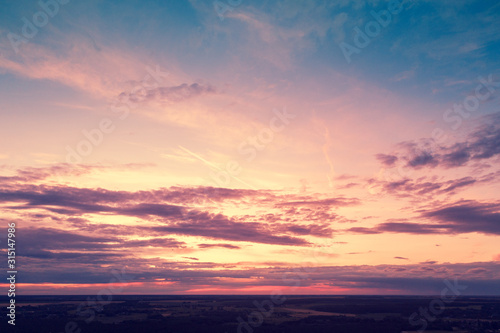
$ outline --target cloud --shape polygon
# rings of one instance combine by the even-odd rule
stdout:
[[[191,260],[199,261],[199,259],[194,257],[183,257],[183,258]]]
[[[80,214],[113,214],[125,216],[134,216],[146,219],[152,217],[161,218],[162,223],[167,225],[144,227],[152,232],[193,236],[201,236],[210,238],[273,244],[290,245],[308,245],[309,243],[303,239],[287,236],[269,234],[277,232],[285,232],[304,235],[308,229],[296,227],[297,228],[270,227],[263,223],[251,222],[236,222],[223,215],[193,210],[187,211],[187,207],[165,204],[141,203],[129,206],[119,207],[104,204],[82,203],[77,200],[73,200],[62,193],[53,193],[49,190],[47,195],[30,192],[0,193],[0,197],[8,201],[30,200],[25,206],[16,206],[15,209],[26,209],[30,207],[44,207],[50,211],[72,216]],[[107,202],[111,198],[101,191],[95,191],[96,195],[104,194],[102,203]],[[113,202],[119,201],[118,197],[125,196],[131,194],[115,193],[117,197],[113,198]],[[310,228],[309,232],[317,234],[317,228]],[[53,208],[54,206],[66,207],[62,209]],[[92,190],[87,190],[87,194],[91,194]],[[93,197],[91,201],[98,201]]]
[[[284,224],[280,224],[277,229],[285,231],[297,235],[309,235],[319,237],[330,237],[333,232],[329,224],[325,223],[319,224],[321,225],[313,224],[307,225],[303,224],[289,223]]]
[[[427,211],[422,211],[422,216],[442,223],[450,223],[449,229],[455,233],[478,232],[488,234],[500,234],[500,203],[482,203],[471,200],[467,200],[465,201],[461,201],[454,204],[433,210]]]
[[[194,217],[188,222],[179,222],[169,223],[165,226],[155,226],[149,228],[152,232],[193,236],[201,236],[214,239],[222,239],[234,241],[242,241],[258,243],[288,245],[309,245],[311,244],[303,239],[280,234],[289,230],[278,228],[269,227],[265,224],[253,222],[235,222],[220,214],[211,214],[204,212]]]
[[[382,191],[401,197],[408,197],[412,196],[418,199],[426,199],[430,196],[433,196],[439,194],[453,194],[460,190],[462,190],[478,182],[475,178],[468,176],[462,178],[443,181],[429,181],[426,177],[422,177],[416,180],[406,179],[394,181],[388,181],[371,179],[369,182],[371,187],[379,187]]]
[[[470,135],[467,141],[458,143],[448,149],[442,154],[441,159],[442,165],[448,168],[457,167],[464,165],[470,161],[488,159],[500,154],[500,112],[494,115],[496,116],[489,117],[492,121],[492,123],[482,126]]]
[[[135,103],[146,101],[151,101],[155,100],[161,102],[181,102],[187,100],[206,94],[212,94],[216,92],[215,88],[209,84],[205,85],[197,83],[188,84],[184,83],[177,86],[161,87],[145,90],[145,94],[123,92],[119,94],[119,99],[126,98]]]
[[[376,157],[383,165],[388,166],[392,166],[397,161],[398,157],[394,155],[380,154],[376,154]]]
[[[37,181],[44,180],[51,177],[58,176],[65,176],[70,175],[75,176],[79,176],[87,173],[91,170],[95,168],[91,166],[77,165],[72,165],[64,163],[57,164],[47,167],[27,167],[16,170],[16,176],[0,176],[0,184],[6,184],[14,182],[28,183],[32,183]]]
[[[97,231],[98,227],[86,220],[87,215],[96,216],[123,216],[139,218],[145,223],[141,233],[148,232],[155,236],[178,235],[268,244],[300,246],[311,245],[304,237],[308,236],[321,237],[331,237],[333,233],[329,223],[334,220],[338,222],[351,222],[340,216],[329,212],[332,207],[358,204],[359,200],[352,198],[330,198],[314,200],[312,197],[303,195],[281,195],[267,191],[245,190],[205,187],[174,187],[155,190],[133,192],[71,187],[70,186],[30,185],[14,182],[0,189],[0,199],[6,204],[3,209],[10,212],[22,212],[31,213],[34,208],[43,220],[46,216],[67,222],[74,228],[87,232]],[[285,212],[239,216],[228,216],[221,213],[211,212],[207,204],[228,203],[244,202],[271,209],[287,207]],[[99,224],[100,233],[125,235],[129,233],[119,225]],[[129,246],[161,246],[166,241],[158,239],[153,241],[133,241]],[[40,214],[39,209],[45,209],[50,214]],[[204,205],[194,209],[193,204],[197,206]]]
[[[374,234],[390,232],[395,233],[422,234],[456,234],[477,232],[478,233],[494,235],[500,235],[500,203],[482,203],[471,200],[463,200],[446,206],[425,210],[415,211],[421,215],[415,219],[423,219],[427,221],[435,221],[435,223],[421,223],[409,222],[405,219],[395,222],[391,221],[380,224],[372,228],[357,227],[348,229],[347,232],[366,234]]]
[[[169,282],[169,290],[183,292],[209,285],[214,288],[235,289],[244,289],[248,287],[248,279],[252,279],[251,287],[262,286],[280,287],[284,289],[295,286],[300,282],[299,287],[309,291],[321,287],[324,294],[330,288],[335,292],[341,291],[348,294],[381,294],[379,293],[433,295],[439,293],[446,285],[444,281],[449,280],[453,283],[452,277],[457,278],[457,284],[468,286],[463,294],[500,294],[500,262],[485,262],[432,264],[378,265],[353,265],[316,267],[302,266],[302,270],[307,273],[307,278],[302,278],[296,266],[288,266],[284,263],[249,263],[248,267],[240,268],[234,266],[246,263],[217,264],[196,260],[192,257],[186,257],[187,261],[171,261],[154,258],[149,259],[147,264],[140,258],[132,258],[116,264],[127,264],[126,274],[131,277],[131,282],[140,282],[143,289],[146,285],[151,292],[156,292],[154,282],[165,279]],[[72,265],[70,269],[62,271],[51,266],[43,267],[33,261],[23,273],[25,283],[76,283],[75,288],[79,288],[78,283],[107,283],[111,276],[110,271],[119,267],[114,265],[107,267],[94,266],[89,269],[88,265]],[[66,264],[60,263],[60,267],[67,268]],[[164,293],[165,284],[161,286]],[[126,290],[131,290],[132,284]],[[297,292],[301,289],[293,289]]]
[[[331,206],[335,207],[346,206],[356,205],[360,204],[359,199],[355,198],[345,198],[339,197],[337,198],[330,198],[318,200],[305,200],[297,201],[281,202],[276,204],[277,207],[284,206]]]
[[[374,228],[360,227],[352,227],[354,228],[349,228],[347,231],[351,233],[372,234],[376,234],[380,233],[380,231]]]
[[[45,259],[76,259],[80,262],[97,262],[112,261],[131,253],[130,251],[138,251],[138,248],[147,247],[172,248],[178,248],[185,247],[185,243],[171,238],[152,238],[141,240],[128,240],[114,235],[104,236],[97,236],[93,233],[89,234],[85,234],[73,231],[65,231],[52,228],[30,228],[19,230],[17,234],[25,241],[18,245],[20,256]]]
[[[416,155],[411,158],[408,162],[408,166],[414,167],[427,166],[435,166],[439,163],[438,162],[434,156],[430,153],[426,152],[422,152],[422,153]]]
[[[75,176],[75,177],[89,174],[95,171],[114,170],[122,171],[123,170],[135,170],[147,167],[153,166],[153,164],[147,163],[129,163],[110,166],[111,165],[91,165],[77,164],[60,163],[45,167],[26,167],[15,169],[16,176],[0,176],[0,185],[7,185],[11,183],[27,183],[31,184],[56,179],[66,176]],[[9,170],[10,168],[6,166],[0,166],[0,169]]]
[[[392,155],[380,154],[376,155],[377,159],[385,166],[393,166],[396,161],[400,160],[406,163],[406,167],[417,169],[424,167],[434,168],[439,166],[446,169],[460,167],[465,165],[470,162],[477,161],[486,160],[494,157],[500,155],[500,113],[496,113],[491,115],[485,116],[481,119],[482,125],[477,126],[471,133],[469,133],[464,141],[458,142],[446,147],[440,146],[433,140],[427,139],[403,142],[397,145],[398,151]]]
[[[117,48],[107,45],[96,46],[95,41],[91,41],[80,36],[59,34],[61,40],[57,41],[59,46],[56,50],[46,46],[32,43],[24,44],[22,52],[9,54],[0,57],[0,69],[19,76],[39,80],[49,80],[60,83],[79,90],[87,92],[97,97],[111,98],[116,96],[124,82],[143,77],[148,74],[141,63],[151,63],[151,61],[143,61],[140,55],[133,55]]]
[[[222,243],[212,244],[201,243],[203,244],[198,244],[198,247],[201,248],[205,249],[206,248],[220,248],[235,249],[239,249],[242,247],[234,245]]]

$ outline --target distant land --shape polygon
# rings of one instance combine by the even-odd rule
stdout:
[[[354,296],[238,295],[197,296],[129,295],[116,296],[107,302],[105,297],[79,296],[17,296],[15,332],[59,333],[144,332],[189,332],[254,333],[280,332],[295,333],[332,332],[395,333],[424,331],[428,333],[447,332],[500,332],[500,296],[461,296],[448,303],[442,302],[440,296]],[[15,331],[5,320],[0,323],[0,332]],[[3,296],[0,300],[3,310],[7,305],[7,298]]]

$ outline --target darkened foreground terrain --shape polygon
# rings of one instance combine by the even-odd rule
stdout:
[[[95,296],[17,296],[16,301],[16,314],[15,327],[7,323],[6,310],[7,298],[0,298],[2,305],[2,319],[0,325],[0,332],[35,332],[39,333],[82,332],[100,333],[105,332],[146,332],[150,333],[161,332],[178,333],[195,332],[243,332],[248,333],[283,332],[292,333],[296,332],[385,333],[415,332],[422,329],[429,333],[446,332],[500,332],[500,297],[461,297],[445,302],[439,297],[393,296],[211,296],[114,296],[108,300],[105,295],[99,298]]]

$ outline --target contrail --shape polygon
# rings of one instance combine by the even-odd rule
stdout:
[[[209,166],[215,169],[220,171],[224,171],[223,169],[212,163],[208,161],[202,157],[193,152],[192,152],[186,148],[183,147],[179,145],[178,147],[186,152],[191,155],[200,160]],[[242,180],[237,177],[232,175],[228,173],[229,175],[243,184],[249,187],[254,190],[258,190],[256,188]]]

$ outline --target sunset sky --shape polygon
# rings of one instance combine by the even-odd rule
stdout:
[[[252,0],[118,1],[43,0],[39,1],[3,1],[0,13],[0,245],[6,262],[7,223],[15,221],[19,294],[95,294],[110,284],[117,270],[126,276],[122,294],[266,294],[276,291],[291,294],[434,294],[446,287],[444,281],[458,279],[467,294],[500,294],[500,59],[500,3],[496,1],[345,1],[256,1]]]

